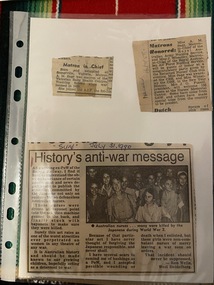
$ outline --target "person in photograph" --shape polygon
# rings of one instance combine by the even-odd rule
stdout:
[[[123,175],[121,178],[121,188],[124,193],[128,188],[129,183],[128,178],[126,175]]]
[[[156,174],[156,178],[155,185],[157,195],[156,200],[156,204],[157,202],[158,206],[161,206],[161,201],[163,190],[163,173],[160,171],[159,170]]]
[[[87,174],[90,180],[95,180],[97,175],[97,172],[95,168],[93,167],[88,167],[87,172]]]
[[[134,176],[134,180],[133,187],[134,188],[137,190],[140,190],[144,188],[143,178],[141,173],[139,172],[135,172]]]
[[[135,189],[129,187],[129,182],[127,176],[123,175],[121,179],[121,186],[122,192],[127,194],[130,200],[131,198],[133,206],[133,207],[136,214],[137,208],[137,199]]]
[[[113,189],[111,183],[110,184],[111,179],[110,174],[106,172],[104,172],[102,178],[102,184],[100,189],[99,194],[107,198],[107,199],[111,197],[113,194]]]
[[[147,178],[147,183],[145,187],[145,192],[146,191],[146,189],[153,189],[154,194],[154,198],[155,202],[159,207],[160,205],[160,196],[159,189],[155,184],[155,175],[151,174],[149,174]],[[143,205],[145,202],[144,200]],[[146,195],[142,196],[145,197],[145,196]],[[144,195],[145,193],[144,191]]]
[[[156,180],[155,185],[157,185],[161,187],[162,189],[163,183],[163,175],[162,171],[157,171],[156,174]]]
[[[109,221],[109,222],[122,223],[134,222],[135,221],[134,216],[135,211],[132,199],[130,199],[128,194],[122,191],[121,182],[118,178],[114,178],[112,181],[112,185],[114,190],[114,193],[110,199],[108,199],[107,204],[107,210]]]
[[[90,195],[90,187],[93,182],[96,183],[98,183],[97,171],[96,170],[94,167],[88,167],[87,169],[86,184],[86,191],[87,189],[86,194],[87,196]]]
[[[155,201],[154,189],[152,187],[146,189],[144,194],[144,198],[145,204],[139,207],[137,211],[135,219],[139,222],[150,222],[148,223],[155,222],[160,222],[162,221],[162,217],[166,217],[166,218],[170,219],[170,216],[164,208],[158,206]]]
[[[153,174],[149,174],[147,178],[147,186],[154,186],[155,184],[155,176]]]
[[[173,190],[176,191],[176,176],[174,172],[173,168],[169,167],[171,168],[167,168],[166,171],[166,178],[165,176],[166,180],[168,178],[172,180],[173,186]]]
[[[183,222],[188,222],[190,221],[189,212],[189,199],[188,186],[188,182],[187,173],[184,171],[179,171],[177,175],[178,179],[177,186],[177,193],[180,195],[182,200],[184,204],[181,218],[179,219]]]
[[[92,183],[90,187],[90,195],[88,196],[86,201],[87,205],[87,222],[94,223],[103,223],[107,222],[107,218],[106,209],[107,205],[106,204],[106,199],[102,196],[98,194],[98,184],[94,183]]]
[[[135,197],[137,208],[138,208],[140,204],[143,197],[144,192],[145,190],[145,186],[143,182],[143,178],[141,173],[140,172],[136,172],[134,175],[134,179],[133,188],[135,191]]]
[[[166,222],[171,222],[169,221],[176,222],[181,222],[182,213],[184,204],[181,198],[180,194],[176,193],[174,190],[173,184],[173,180],[170,178],[166,178],[164,185],[164,188],[161,200],[161,206],[168,212],[170,216],[170,221],[166,220]]]

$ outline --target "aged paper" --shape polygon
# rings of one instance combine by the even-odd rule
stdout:
[[[113,72],[113,57],[100,57],[78,56],[74,56],[67,58],[54,58],[52,61],[52,77],[53,95],[62,96],[81,96],[104,97],[111,97],[112,88]]]
[[[204,18],[197,19],[137,20],[122,20],[114,19],[102,21],[91,20],[39,19],[33,18],[31,22],[31,32],[27,111],[26,151],[28,142],[61,142],[92,141],[143,142],[141,141],[158,142],[187,143],[193,145],[194,157],[193,164],[196,191],[197,219],[196,235],[197,241],[195,271],[183,274],[179,273],[155,273],[151,274],[141,273],[97,273],[76,273],[68,271],[59,273],[53,269],[51,271],[31,272],[27,271],[27,262],[29,262],[29,246],[27,233],[29,223],[25,223],[28,210],[28,201],[29,187],[24,183],[23,190],[22,227],[19,276],[32,278],[36,277],[63,280],[71,278],[92,279],[95,284],[97,278],[99,284],[101,279],[112,280],[129,281],[162,282],[211,282],[213,275],[212,227],[213,223],[212,214],[212,153],[211,149],[212,141],[211,128],[212,112],[176,113],[161,113],[139,112],[139,105],[137,93],[132,41],[165,38],[172,38],[196,33],[206,34],[209,53],[209,68],[211,59],[210,41],[210,19]],[[73,55],[114,56],[114,78],[111,101],[107,98],[101,100],[88,97],[53,96],[51,77],[52,59]],[[86,204],[80,208],[81,216],[80,223],[84,222],[84,227],[92,233],[92,222],[85,220],[90,217],[82,212],[82,208],[86,209]],[[59,147],[65,151],[72,150],[73,144],[66,143]],[[81,185],[80,200],[84,199],[85,188]],[[79,178],[84,185],[84,174]],[[80,244],[84,246],[84,235]],[[110,223],[119,227],[120,223]],[[132,223],[126,223],[130,229]],[[99,143],[93,146],[102,147]],[[98,163],[94,166],[105,166]],[[38,270],[32,266],[30,270]],[[99,230],[99,235],[104,230]],[[94,154],[100,154],[97,150]],[[35,265],[32,260],[31,266]],[[51,205],[50,198],[48,204]],[[45,153],[48,149],[44,148]]]
[[[211,110],[211,105],[208,70],[207,61],[208,56],[205,35],[192,36],[175,38],[170,39],[138,41],[133,42],[133,46],[135,61],[137,83],[139,100],[141,111],[146,112],[176,112],[180,111],[187,112]]]
[[[154,144],[92,143],[51,143],[29,144],[28,151],[29,171],[28,175],[29,199],[29,213],[28,268],[29,272],[88,273],[120,273],[124,274],[143,273],[187,273],[194,272],[196,259],[195,248],[195,236],[194,195],[193,176],[191,164],[191,145],[174,145]]]

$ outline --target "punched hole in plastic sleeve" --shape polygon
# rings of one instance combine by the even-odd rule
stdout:
[[[13,245],[11,241],[6,241],[5,244],[5,248],[10,249],[11,249]]]
[[[18,40],[16,43],[16,45],[19,49],[20,48],[24,46],[24,42],[22,40]]]
[[[21,99],[21,91],[17,89],[17,90],[14,91],[14,101],[19,102]]]
[[[14,195],[16,191],[16,184],[14,182],[10,182],[8,188],[8,192],[10,195]]]
[[[22,67],[21,66],[17,66],[15,69],[15,77],[17,78],[21,78],[22,76]]]
[[[11,139],[11,143],[14,145],[17,145],[19,142],[18,138],[14,137]]]
[[[11,207],[7,209],[7,219],[9,220],[13,220],[14,218],[14,214],[15,212],[13,208]]]

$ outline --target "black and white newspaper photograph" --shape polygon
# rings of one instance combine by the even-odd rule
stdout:
[[[152,222],[156,223],[161,222],[190,222],[189,211],[188,168],[187,166],[179,167],[174,166],[170,167],[163,167],[147,166],[138,167],[134,166],[128,167],[124,166],[98,167],[86,167],[87,178],[86,179],[87,186],[86,190],[87,204],[87,222],[94,223],[123,223],[140,222],[145,223]]]

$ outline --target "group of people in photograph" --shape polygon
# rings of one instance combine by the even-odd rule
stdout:
[[[186,169],[170,168],[165,167],[155,168],[150,167],[138,169],[131,167],[111,167],[107,168],[97,167],[87,167],[86,188],[86,209],[87,215],[86,220],[90,223],[130,223],[177,222],[190,222],[189,209],[189,200],[188,175]]]

